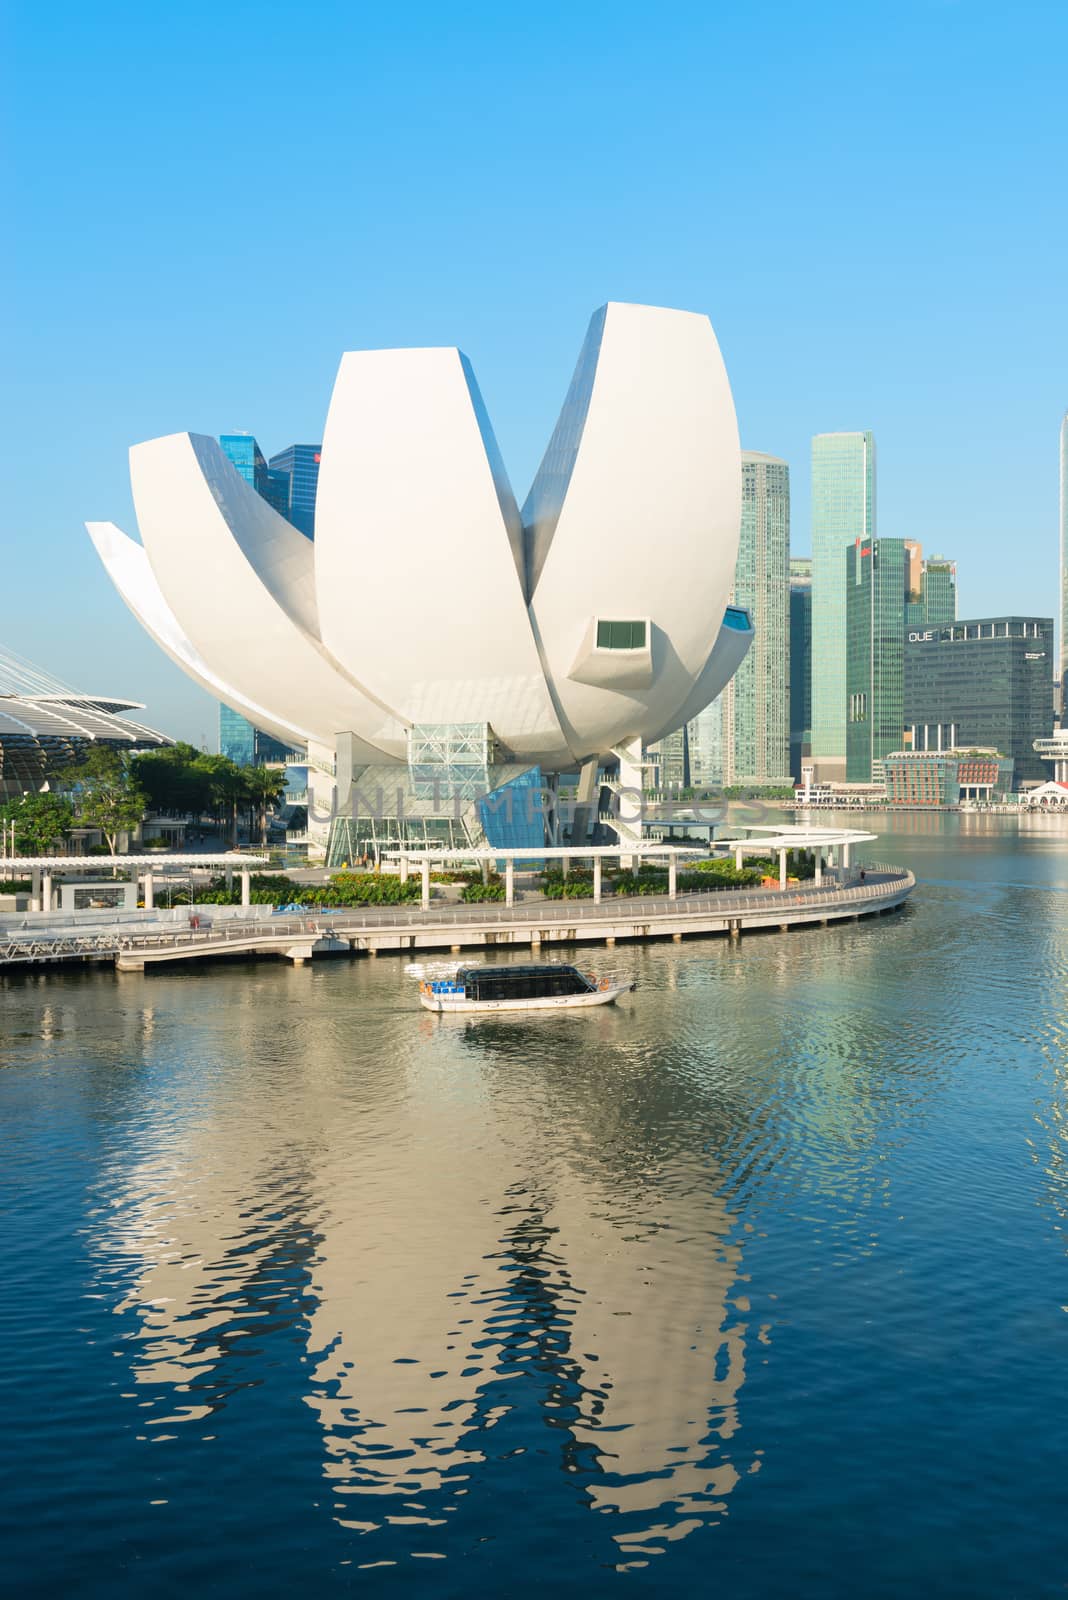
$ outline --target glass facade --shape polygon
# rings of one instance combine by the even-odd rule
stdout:
[[[1013,759],[1015,784],[1041,782],[1047,776],[1040,756],[1033,750],[1033,742],[1052,733],[1054,717],[1053,690],[1054,631],[1052,618],[1002,617],[957,622],[945,627],[910,631],[905,639],[904,718],[906,736],[914,750],[989,748]]]
[[[872,782],[885,756],[902,748],[904,720],[904,657],[907,562],[905,540],[881,539],[857,543],[845,553],[843,565],[846,600],[846,782]]]
[[[927,562],[917,559],[908,563],[908,594],[905,613],[906,629],[918,629],[952,623],[956,618],[956,568],[954,563],[941,556],[932,556]],[[921,546],[905,541],[907,552],[910,547],[918,559]]]
[[[239,473],[280,515],[284,516],[310,538],[313,532],[320,446],[291,446],[267,462],[254,435],[245,432],[220,435],[219,442],[224,453]],[[278,740],[258,730],[243,716],[220,704],[219,711],[219,751],[240,765],[248,766],[286,759],[292,751]]]
[[[812,582],[812,561],[807,557],[790,558],[790,612],[789,635],[790,663],[790,770],[795,781],[800,782],[802,764],[811,754]]]
[[[285,505],[282,509],[290,522],[309,539],[314,537],[315,511],[321,452],[321,444],[309,445],[293,444],[270,458],[269,466],[272,474],[285,482]]]
[[[787,462],[761,452],[742,452],[742,514],[732,602],[748,611],[756,634],[749,651],[722,694],[724,781],[729,783],[782,784],[789,779],[789,550],[790,504],[789,468]]]
[[[846,586],[844,574],[844,553],[859,539],[868,544],[876,533],[875,443],[871,431],[818,434],[812,444],[812,755],[819,780],[841,780],[846,774]]]
[[[922,582],[923,622],[924,627],[948,625],[956,620],[956,565],[940,556],[933,556],[925,563]]]
[[[621,649],[644,649],[646,645],[646,621],[625,621],[599,620],[597,624],[596,644],[597,648]]]
[[[258,729],[242,715],[220,702],[219,709],[219,753],[226,756],[240,766],[252,766],[284,761],[296,754],[291,747]]]

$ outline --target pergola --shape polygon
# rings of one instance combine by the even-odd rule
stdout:
[[[180,868],[187,874],[198,868],[224,870],[228,885],[237,871],[241,879],[241,906],[250,905],[250,872],[253,867],[268,864],[267,856],[239,855],[183,855],[154,852],[148,855],[128,855],[112,857],[63,856],[0,856],[0,873],[30,875],[31,885],[30,911],[51,910],[53,875],[92,874],[98,877],[104,868],[122,871],[128,881],[143,882],[145,910],[154,908],[155,873],[164,868]]]
[[[514,905],[516,862],[559,860],[565,878],[573,861],[592,861],[593,870],[593,901],[599,904],[602,898],[602,868],[604,860],[630,861],[634,876],[638,876],[642,860],[667,860],[668,869],[668,898],[677,899],[677,867],[679,859],[708,858],[707,848],[645,844],[640,845],[584,846],[489,847],[446,849],[430,847],[424,850],[407,847],[385,853],[387,862],[398,864],[400,880],[405,883],[414,867],[422,877],[422,907],[427,909],[430,899],[430,870],[436,865],[475,863],[485,866],[503,860],[505,867],[505,899],[508,906]],[[793,851],[813,852],[816,865],[815,884],[821,884],[825,858],[837,868],[849,868],[854,844],[876,840],[877,835],[855,830],[809,829],[802,825],[771,828],[754,826],[746,831],[762,834],[759,839],[745,838],[716,841],[717,851],[732,851],[737,868],[742,866],[745,856],[766,856],[777,852],[779,861],[779,889],[787,888],[787,857]]]

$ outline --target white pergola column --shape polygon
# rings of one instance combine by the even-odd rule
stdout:
[[[507,856],[505,866],[505,896],[506,906],[514,906],[514,858]]]
[[[251,903],[250,876],[251,876],[249,868],[243,868],[240,873],[241,885],[241,898],[240,903],[242,907],[249,907]]]
[[[429,909],[430,899],[430,865],[429,860],[425,856],[420,863],[421,873],[421,905],[424,910]]]
[[[41,869],[34,866],[31,870],[31,889],[30,910],[36,912],[41,910]]]
[[[822,848],[816,850],[814,854],[815,868],[814,882],[817,887],[822,885],[823,877],[823,855]]]
[[[41,909],[46,912],[50,912],[52,908],[52,872],[46,869],[42,875]]]
[[[408,882],[409,870],[409,864],[408,857],[402,854],[400,858],[399,873],[399,879],[402,884]]]
[[[562,876],[564,880],[568,880],[570,867],[570,855],[565,853],[561,858]]]
[[[736,846],[734,853],[735,866],[737,870],[741,870],[744,862],[744,846]]]
[[[843,868],[848,869],[851,864],[850,853],[851,847],[848,842],[843,842],[841,849],[841,863]]]
[[[596,855],[593,860],[593,898],[595,903],[600,903],[602,899],[602,858]]]
[[[637,879],[640,875],[641,865],[641,856],[637,854],[632,856],[632,876]]]
[[[784,847],[779,849],[779,887],[781,891],[785,891],[787,884],[787,849]]]
[[[144,879],[144,908],[147,910],[154,909],[154,881],[153,874],[150,870],[145,872]]]
[[[669,858],[669,880],[668,891],[669,899],[673,900],[677,898],[677,857],[673,851]]]

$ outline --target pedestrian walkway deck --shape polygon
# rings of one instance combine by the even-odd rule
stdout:
[[[241,955],[273,955],[301,963],[321,954],[398,952],[526,947],[587,942],[613,944],[618,941],[720,935],[736,937],[748,931],[818,925],[880,914],[901,906],[916,884],[912,873],[898,866],[866,867],[865,881],[842,887],[809,887],[683,894],[670,901],[665,896],[613,897],[596,904],[589,900],[524,902],[510,907],[499,903],[453,904],[430,907],[371,907],[247,922],[236,920],[196,929],[163,924],[85,929],[0,930],[0,969],[58,961],[113,961],[119,970],[141,970],[150,965]]]

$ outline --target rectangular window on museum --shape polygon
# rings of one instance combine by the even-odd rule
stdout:
[[[597,649],[644,649],[646,645],[646,624],[644,620],[609,621],[599,620],[597,626]]]

